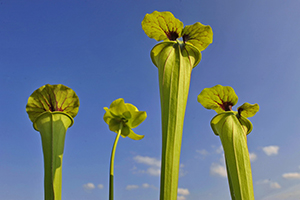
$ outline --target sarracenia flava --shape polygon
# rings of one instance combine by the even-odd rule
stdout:
[[[41,136],[44,159],[44,194],[45,200],[61,200],[62,186],[62,166],[65,136],[67,129],[74,123],[73,119],[77,114],[79,107],[79,99],[73,90],[63,85],[51,85],[47,84],[34,91],[29,98],[26,106],[26,110],[35,130],[39,131]]]
[[[252,176],[251,168],[246,136],[251,132],[253,127],[251,122],[246,118],[254,116],[259,109],[258,104],[253,104],[245,103],[239,107],[237,112],[232,110],[232,107],[237,103],[238,98],[232,87],[217,85],[211,88],[205,88],[198,96],[198,102],[208,109],[213,109],[218,113],[211,121],[211,126],[215,134],[219,136],[224,150],[228,179],[232,200],[254,200]]]
[[[151,58],[154,65],[158,68],[161,105],[162,131],[162,146],[160,196],[161,200],[177,200],[178,181],[182,135],[185,111],[187,102],[192,69],[201,61],[201,53],[212,41],[213,33],[211,27],[203,25],[198,22],[192,25],[183,27],[183,23],[174,17],[172,13],[168,12],[159,12],[155,11],[145,16],[142,22],[142,28],[149,37],[162,42],[154,46],[151,52]]]
[[[134,133],[132,129],[135,128],[146,119],[147,115],[145,111],[140,111],[133,105],[129,103],[125,103],[123,98],[119,98],[112,102],[109,108],[104,107],[105,113],[103,117],[104,121],[109,125],[109,129],[117,134],[114,142],[111,154],[110,166],[109,185],[109,200],[114,200],[114,161],[117,144],[120,136],[124,137],[128,137],[134,140],[141,140],[145,136]]]

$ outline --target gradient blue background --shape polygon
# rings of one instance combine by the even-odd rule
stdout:
[[[79,97],[81,104],[73,126],[67,132],[63,166],[63,200],[108,200],[108,171],[111,148],[115,137],[103,120],[104,110],[114,100],[121,97],[148,113],[148,117],[134,132],[145,135],[144,139],[140,141],[121,138],[117,147],[115,166],[115,199],[130,200],[156,200],[159,195],[159,165],[161,150],[160,106],[157,69],[150,60],[150,50],[158,42],[147,37],[140,26],[145,14],[155,11],[170,11],[187,26],[199,21],[211,26],[214,33],[213,43],[202,53],[202,59],[199,65],[193,69],[182,143],[180,187],[182,189],[177,200],[229,200],[230,196],[226,177],[224,177],[224,163],[219,138],[212,133],[209,123],[215,112],[203,108],[197,101],[197,96],[203,89],[217,84],[228,85],[234,88],[239,98],[236,108],[246,102],[260,104],[260,110],[255,117],[250,118],[254,126],[253,132],[248,136],[248,144],[251,155],[255,196],[257,200],[300,199],[300,134],[299,130],[300,74],[300,0],[266,0],[241,1],[231,0],[227,1],[217,0],[151,0],[147,1],[127,0],[96,1],[90,0],[32,0],[28,1],[0,0],[0,114],[0,200],[43,200],[43,160],[40,136],[33,128],[25,110],[27,100],[33,91],[45,84],[63,84],[73,89]]]

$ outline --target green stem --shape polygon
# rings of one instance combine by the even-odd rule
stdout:
[[[109,186],[109,200],[113,200],[114,198],[114,180],[113,182],[114,178],[114,161],[116,149],[119,138],[121,134],[121,131],[123,127],[123,125],[121,122],[120,125],[119,130],[114,142],[111,155],[110,165],[110,169]]]
[[[38,117],[34,124],[35,128],[40,132],[42,141],[44,160],[44,180],[45,200],[61,200],[62,186],[62,165],[64,146],[65,137],[67,129],[73,122],[73,119],[68,115],[64,113],[60,112],[46,112]]]
[[[188,47],[181,43],[177,42],[171,42],[167,43],[161,43],[155,46],[152,51],[152,58],[158,68],[159,74],[159,80],[161,104],[162,122],[162,157],[160,195],[160,200],[173,200],[177,199],[178,182],[180,161],[181,143],[185,112],[188,97],[191,73],[195,63],[190,60],[193,60],[191,55],[194,51],[187,50]]]
[[[224,151],[226,163],[229,184],[231,196],[233,200],[254,200],[254,196],[253,187],[251,167],[248,148],[246,135],[250,127],[247,127],[239,121],[234,112],[228,111],[219,114],[214,117],[211,122],[212,129],[213,129],[216,135],[219,135],[221,140]],[[247,119],[243,119],[243,123],[247,121]]]

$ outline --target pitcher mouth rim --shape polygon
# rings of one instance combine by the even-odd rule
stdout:
[[[52,114],[50,115],[57,114],[62,114],[68,117],[69,117],[70,121],[71,119],[71,124],[68,126],[71,127],[73,125],[74,121],[73,117],[67,113],[60,111],[45,111],[38,115],[33,123],[33,128],[38,131],[39,131],[36,126],[36,123],[40,117],[47,114]]]
[[[250,120],[244,117],[239,115],[238,117],[238,112],[234,111],[225,111],[220,113],[219,113],[213,117],[211,121],[210,120],[210,124],[213,130],[214,134],[218,136],[218,135],[214,129],[213,125],[212,121],[213,122],[215,118],[221,115],[234,115],[240,123],[242,126],[241,119],[244,123],[244,124],[247,128],[248,129],[246,135],[247,135],[252,131],[253,127],[253,126]]]

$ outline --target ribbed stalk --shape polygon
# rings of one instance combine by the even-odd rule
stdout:
[[[177,200],[178,181],[182,135],[185,112],[188,96],[191,74],[191,72],[194,66],[194,58],[192,54],[194,49],[190,47],[188,52],[184,43],[174,42],[165,42],[159,44],[154,47],[151,53],[152,60],[158,68],[159,74],[159,81],[161,104],[162,132],[162,156],[160,196],[161,200]],[[197,50],[194,51],[199,54]]]
[[[224,151],[226,163],[228,178],[230,189],[231,195],[233,200],[254,200],[254,193],[253,188],[251,167],[246,135],[250,127],[252,129],[246,122],[246,117],[241,120],[238,119],[235,112],[229,111],[228,112],[224,112],[217,115],[212,119],[211,124],[215,134],[219,135],[221,140]]]
[[[40,115],[34,123],[34,127],[40,132],[42,141],[44,160],[44,192],[45,200],[61,200],[62,188],[62,164],[64,148],[64,144],[67,128],[73,124],[73,118],[67,114],[62,112],[45,112]]]

